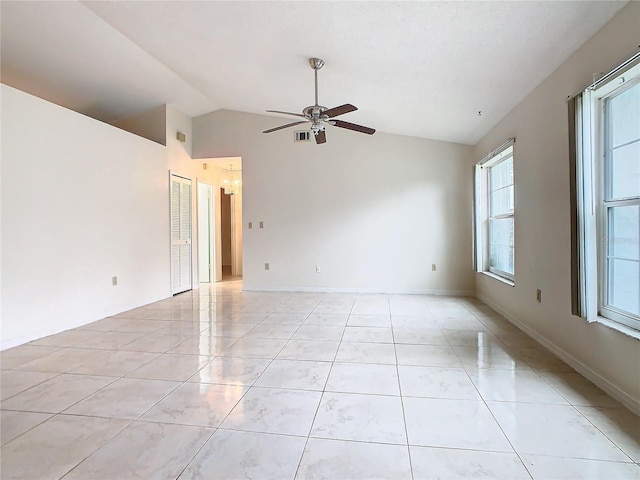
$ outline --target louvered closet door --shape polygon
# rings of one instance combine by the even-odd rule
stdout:
[[[192,271],[191,262],[192,256],[191,193],[191,180],[171,174],[171,275],[172,295],[192,289]]]

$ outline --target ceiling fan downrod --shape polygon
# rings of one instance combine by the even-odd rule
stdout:
[[[310,58],[309,63],[311,67],[314,71],[315,83],[315,106],[319,106],[318,99],[318,70],[324,66],[324,60],[317,58]]]

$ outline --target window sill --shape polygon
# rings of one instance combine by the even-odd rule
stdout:
[[[617,331],[625,335],[640,341],[640,331],[620,323],[614,321],[604,317],[598,316],[596,320],[592,323],[597,323]]]
[[[512,287],[516,286],[515,285],[514,282],[510,280],[500,276],[488,271],[482,271],[481,274],[485,275],[501,282]]]

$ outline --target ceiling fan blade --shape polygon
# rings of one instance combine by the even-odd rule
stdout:
[[[305,118],[306,118],[304,115],[296,113],[287,112],[283,111],[271,110],[266,110],[266,112],[273,113],[277,113],[294,116]]]
[[[299,121],[284,125],[263,131],[262,133],[269,133],[283,129],[293,126],[298,125],[303,123],[307,123],[307,119],[303,121]]]
[[[317,144],[321,144],[326,143],[326,134],[324,130],[320,130],[315,136],[316,142]]]
[[[323,112],[323,115],[327,115],[330,119],[331,118],[351,112],[357,110],[357,107],[350,104],[347,104],[332,108]]]
[[[358,132],[367,134],[371,135],[375,133],[375,129],[339,120],[334,120],[334,126],[351,130]]]

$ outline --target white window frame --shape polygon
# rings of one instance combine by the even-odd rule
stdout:
[[[640,205],[640,196],[620,199],[607,200],[606,181],[606,162],[607,135],[605,106],[608,100],[622,93],[640,82],[640,62],[621,73],[610,76],[607,80],[588,88],[583,92],[577,115],[581,124],[579,131],[581,138],[577,145],[577,192],[579,255],[581,265],[580,286],[579,293],[584,310],[580,314],[590,322],[599,322],[631,334],[636,337],[640,335],[640,317],[608,305],[608,261],[608,224],[607,211],[610,206]]]
[[[510,139],[475,165],[475,197],[474,201],[475,219],[475,271],[489,275],[511,285],[515,283],[515,254],[514,258],[514,273],[508,272],[490,266],[490,232],[489,223],[491,218],[490,213],[490,190],[489,173],[492,168],[509,159],[514,159],[514,147],[515,139]],[[514,210],[507,214],[500,215],[494,218],[513,218],[515,230],[515,203]],[[514,175],[514,197],[515,195],[515,173]],[[516,243],[514,237],[514,253]]]

